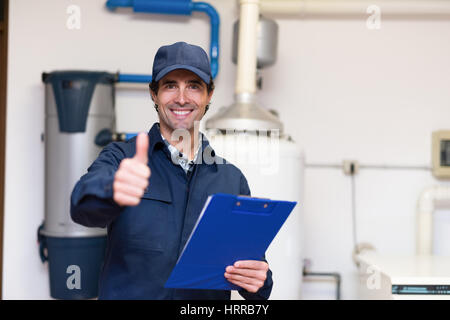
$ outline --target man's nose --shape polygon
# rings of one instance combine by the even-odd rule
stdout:
[[[176,97],[175,102],[180,105],[182,105],[186,104],[188,100],[187,96],[187,92],[186,92],[185,88],[180,88]]]

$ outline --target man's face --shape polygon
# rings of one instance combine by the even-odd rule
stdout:
[[[206,83],[201,80],[197,75],[190,71],[183,69],[178,69],[169,73],[159,81],[159,89],[157,94],[151,91],[154,102],[158,105],[158,112],[161,127],[172,131],[176,129],[185,129],[191,131],[194,127],[194,122],[201,120],[205,112],[205,109],[211,98],[212,92],[208,95]]]

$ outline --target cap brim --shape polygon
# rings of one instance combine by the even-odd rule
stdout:
[[[158,81],[161,79],[170,72],[179,69],[185,69],[190,71],[194,73],[198,76],[207,84],[209,84],[210,80],[210,76],[206,73],[195,67],[187,65],[177,64],[175,65],[169,66],[163,69],[159,72],[157,76],[157,77],[153,80]]]

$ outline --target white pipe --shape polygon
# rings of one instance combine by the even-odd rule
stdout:
[[[260,11],[264,14],[275,14],[298,15],[302,16],[309,15],[365,15],[371,12],[371,7],[375,6],[379,8],[382,15],[443,15],[450,14],[450,1],[446,0],[350,0],[260,0]]]
[[[259,0],[240,0],[240,10],[239,33],[237,67],[237,78],[235,92],[237,96],[244,94],[256,94],[256,78],[257,56],[257,29],[259,18]]]
[[[432,255],[433,237],[433,212],[437,206],[450,206],[450,187],[444,186],[433,186],[425,189],[421,194],[418,202],[417,223],[417,235],[416,239],[417,243],[417,254]]]

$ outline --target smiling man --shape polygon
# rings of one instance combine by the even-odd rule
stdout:
[[[208,196],[215,193],[226,193],[238,195],[251,195],[246,178],[238,168],[216,155],[206,138],[199,130],[198,123],[207,112],[214,89],[210,66],[206,52],[198,46],[178,42],[171,45],[161,47],[156,54],[153,65],[153,79],[150,85],[150,92],[160,123],[155,123],[147,134],[142,133],[126,142],[114,142],[105,147],[99,156],[75,185],[71,198],[71,216],[74,221],[88,227],[107,227],[108,233],[107,251],[100,278],[99,299],[230,299],[230,291],[220,290],[164,289],[165,283],[186,243]],[[268,299],[272,288],[272,276],[267,263],[262,256],[260,260],[237,261],[224,269],[224,278],[242,288],[239,292],[245,299]]]

